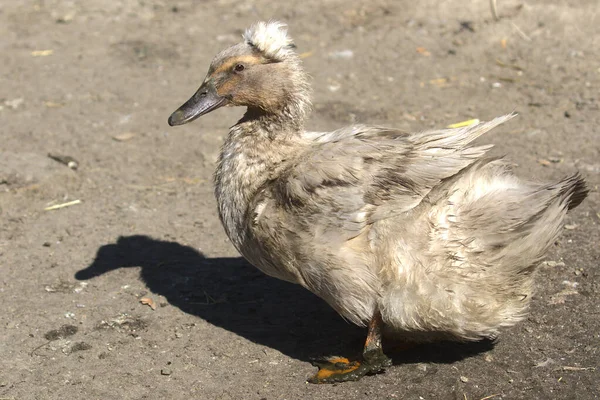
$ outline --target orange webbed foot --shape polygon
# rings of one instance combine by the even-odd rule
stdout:
[[[392,360],[387,357],[383,352],[381,344],[381,331],[382,321],[380,312],[376,312],[369,324],[369,330],[363,353],[363,361],[351,361],[344,357],[336,356],[313,360],[312,364],[318,367],[319,371],[312,377],[307,380],[311,383],[333,383],[351,381],[356,381],[367,375],[382,373],[388,367],[392,365]]]
[[[356,381],[364,376],[383,372],[385,368],[391,365],[391,360],[386,357],[387,362],[383,364],[372,364],[367,361],[351,361],[344,357],[334,356],[312,361],[312,365],[319,367],[319,371],[312,377],[307,380],[311,383],[332,383]]]

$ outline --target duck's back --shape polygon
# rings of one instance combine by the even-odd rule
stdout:
[[[266,273],[301,284],[326,300],[346,318],[358,324],[365,323],[376,308],[380,309],[385,322],[395,330],[439,332],[443,335],[466,339],[495,336],[499,327],[513,324],[523,316],[532,293],[531,271],[560,231],[565,213],[585,197],[585,187],[580,177],[574,176],[555,184],[542,185],[523,182],[516,178],[503,161],[486,158],[485,153],[492,146],[470,146],[473,140],[508,119],[511,115],[472,127],[410,134],[382,128],[356,126],[329,133],[306,133],[305,138],[310,144],[258,192],[248,207],[249,238],[243,254]]]

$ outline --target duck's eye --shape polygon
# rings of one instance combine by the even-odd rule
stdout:
[[[245,68],[246,67],[242,64],[236,64],[234,68],[235,73],[236,72],[240,72],[244,70]]]

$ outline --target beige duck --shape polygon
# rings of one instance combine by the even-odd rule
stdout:
[[[184,124],[221,106],[246,106],[248,112],[232,127],[222,148],[215,178],[219,214],[228,237],[246,259],[266,274],[301,285],[327,301],[344,318],[360,326],[370,326],[361,363],[334,356],[319,364],[320,370],[310,381],[320,383],[359,379],[363,374],[380,372],[391,363],[381,349],[381,328],[412,341],[441,339],[472,340],[496,337],[500,328],[513,325],[524,317],[532,294],[534,268],[560,232],[567,211],[578,205],[588,194],[583,179],[577,174],[554,183],[542,184],[520,181],[502,160],[485,157],[490,146],[472,146],[473,140],[515,116],[511,114],[472,126],[408,134],[392,129],[364,125],[349,126],[332,132],[306,132],[303,127],[310,105],[308,80],[283,24],[276,22],[258,23],[246,31],[242,42],[217,54],[200,89],[168,119],[170,125]]]

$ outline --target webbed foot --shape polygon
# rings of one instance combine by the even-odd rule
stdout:
[[[355,381],[360,379],[367,372],[362,364],[357,361],[350,361],[344,357],[333,356],[320,359],[311,360],[312,365],[319,367],[319,371],[312,377],[308,379],[308,383],[330,383],[350,381]]]
[[[366,375],[370,375],[384,372],[384,369],[392,365],[392,360],[384,355],[381,345],[381,330],[382,322],[380,313],[378,311],[369,324],[369,331],[365,345],[362,361],[351,361],[343,357],[336,356],[313,360],[312,364],[318,367],[319,371],[312,377],[307,380],[311,383],[333,383],[351,381],[357,381]]]
[[[352,381],[357,381],[366,375],[370,375],[384,372],[385,368],[389,367],[393,362],[381,352],[379,354],[363,355],[364,361],[351,361],[344,357],[334,356],[312,361],[312,364],[318,367],[319,371],[312,377],[307,380],[311,383],[334,383]]]

